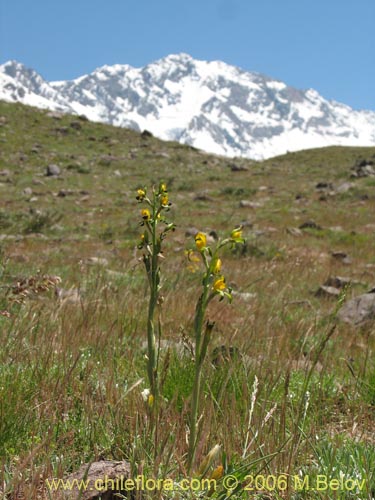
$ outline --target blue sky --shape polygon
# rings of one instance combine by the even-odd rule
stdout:
[[[247,70],[261,72],[301,89],[316,88],[324,97],[348,104],[356,109],[375,109],[375,0],[98,0],[0,0],[0,62],[15,59],[36,70],[47,80],[72,79],[105,64],[124,63],[139,67],[172,53],[185,52],[198,59],[211,60],[219,59]]]

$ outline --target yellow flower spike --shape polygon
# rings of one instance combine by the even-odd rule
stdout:
[[[146,193],[143,189],[138,189],[137,191],[137,195],[136,199],[139,201],[143,201],[144,197],[145,199]]]
[[[148,404],[150,408],[153,407],[154,401],[154,396],[153,394],[149,394],[148,399]]]
[[[220,258],[216,258],[213,265],[212,272],[215,274],[219,274],[221,270],[222,264],[222,262]]]
[[[161,183],[160,186],[159,190],[161,194],[162,193],[167,192],[167,185],[165,183]]]
[[[141,212],[141,213],[143,220],[148,221],[150,221],[151,217],[150,211],[147,209],[143,209]]]
[[[220,276],[214,281],[213,286],[214,291],[219,292],[225,291],[227,287],[225,283],[225,278],[222,276]]]
[[[210,479],[217,480],[219,480],[222,476],[223,478],[224,471],[224,467],[221,465],[220,465],[214,469],[211,475]]]
[[[160,202],[163,207],[164,207],[168,206],[169,200],[168,196],[167,194],[163,194],[160,199]]]
[[[205,234],[201,232],[198,232],[195,237],[195,241],[197,249],[200,251],[201,251],[205,248],[207,243],[207,239]]]
[[[239,227],[234,229],[231,233],[231,239],[235,239],[234,240],[242,238],[242,228],[241,226]]]

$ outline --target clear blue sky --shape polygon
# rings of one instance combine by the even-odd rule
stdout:
[[[348,104],[356,109],[375,109],[375,0],[110,0],[0,0],[0,62],[15,59],[36,70],[47,80],[72,79],[105,64],[124,63],[139,67],[172,53],[185,52],[198,59],[211,60],[219,59],[247,70],[260,72],[283,81],[298,88],[316,88],[324,97]]]

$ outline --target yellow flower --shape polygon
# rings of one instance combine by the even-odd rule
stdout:
[[[139,201],[141,201],[145,198],[146,194],[146,192],[142,189],[138,189],[137,191],[137,195],[136,199]]]
[[[213,286],[214,291],[218,292],[227,290],[226,289],[225,278],[222,276],[221,276],[214,281]]]
[[[151,219],[151,215],[149,210],[147,209],[143,209],[141,212],[142,217],[145,221],[149,221]]]
[[[167,194],[163,194],[160,199],[161,204],[163,207],[168,206],[169,201],[168,196]]]
[[[220,465],[214,469],[211,475],[211,479],[217,480],[221,478],[223,476],[224,472],[224,467],[221,465]]]
[[[161,183],[160,186],[159,190],[161,194],[162,193],[167,192],[167,187],[165,183]]]
[[[222,264],[222,262],[220,258],[216,258],[213,265],[212,272],[215,274],[219,274],[221,270]]]
[[[242,227],[237,227],[239,228],[235,228],[231,233],[231,239],[238,239],[242,238]]]
[[[153,394],[149,394],[148,399],[148,403],[149,407],[152,407],[154,403],[154,398]]]
[[[201,251],[206,247],[207,241],[206,236],[204,233],[198,232],[195,237],[195,241],[197,249],[200,251]]]

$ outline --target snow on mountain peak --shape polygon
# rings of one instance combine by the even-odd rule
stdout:
[[[331,145],[375,145],[375,111],[354,111],[349,106],[326,100],[314,89],[304,91],[290,87],[284,83],[254,72],[248,72],[220,61],[208,61],[195,60],[189,54],[181,53],[167,56],[138,69],[125,64],[105,65],[72,81],[47,82],[34,71],[15,61],[10,61],[0,66],[0,99],[18,101],[35,106],[73,113],[84,114],[91,120],[142,130],[147,129],[159,138],[184,142],[210,152],[230,156],[241,156],[258,159],[301,149]]]

